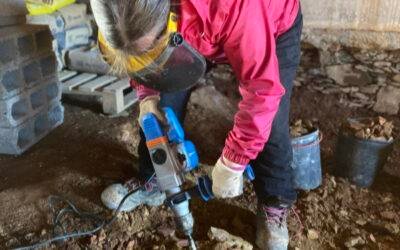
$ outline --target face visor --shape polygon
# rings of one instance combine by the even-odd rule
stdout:
[[[170,13],[165,36],[150,50],[138,56],[129,55],[126,60],[126,64],[127,71],[130,77],[145,86],[163,92],[173,92],[188,89],[194,86],[204,74],[206,70],[206,63],[204,57],[188,44],[177,31],[176,17],[174,13]],[[116,50],[109,46],[99,31],[99,48],[105,59],[111,66],[115,60]]]

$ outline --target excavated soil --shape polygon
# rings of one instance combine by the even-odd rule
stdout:
[[[103,208],[100,199],[101,190],[108,185],[128,178],[135,175],[137,167],[136,147],[138,142],[136,117],[137,107],[131,108],[127,117],[110,118],[99,114],[97,107],[76,107],[66,102],[65,123],[20,157],[0,156],[0,249],[7,249],[33,243],[50,238],[52,231],[51,221],[53,215],[49,208],[48,195],[60,195],[69,199],[81,209],[96,212],[109,217],[110,213]],[[368,189],[359,188],[342,179],[330,175],[334,160],[334,148],[340,124],[348,117],[377,116],[372,111],[344,107],[339,103],[337,95],[323,95],[303,86],[294,90],[291,120],[303,119],[318,120],[318,125],[324,136],[321,146],[324,177],[322,187],[308,192],[300,192],[298,201],[289,218],[291,238],[290,249],[398,249],[400,238],[400,149],[398,141],[384,170],[380,171],[373,186]],[[121,213],[111,226],[92,236],[51,245],[46,248],[61,249],[180,249],[188,243],[175,231],[171,212],[164,206],[156,208],[142,206],[130,213]],[[221,89],[217,79],[211,78],[223,96],[210,86],[194,93],[186,120],[186,130],[199,149],[202,165],[197,174],[206,173],[218,157],[227,132],[231,126],[231,117],[234,112],[235,102],[231,103],[224,95],[228,95],[232,101],[237,99],[234,93]],[[195,237],[201,249],[212,249],[215,245],[206,237],[210,226],[221,228],[254,244],[255,232],[254,224],[256,199],[248,182],[243,197],[227,200],[216,200],[205,204],[198,200],[193,200],[191,206],[196,222]],[[400,118],[395,116],[385,118],[395,121],[394,138],[399,138]],[[89,226],[85,223],[70,217],[68,230],[74,230],[73,225]],[[232,81],[228,75],[223,79]]]

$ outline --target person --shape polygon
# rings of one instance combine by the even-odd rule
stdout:
[[[99,47],[106,61],[110,63],[115,71],[127,73],[132,78],[131,83],[137,91],[140,101],[139,121],[144,114],[152,112],[162,121],[164,117],[159,107],[171,106],[182,123],[190,94],[196,82],[204,73],[208,64],[229,63],[239,81],[239,91],[242,98],[239,104],[232,129],[227,136],[224,148],[212,171],[213,191],[217,198],[227,198],[239,196],[243,191],[243,172],[248,163],[253,167],[256,177],[253,183],[258,201],[256,245],[262,249],[287,249],[289,240],[286,218],[289,210],[297,198],[292,182],[292,172],[291,168],[292,152],[289,128],[290,97],[296,72],[300,59],[300,41],[302,26],[302,17],[299,0],[182,0],[178,1],[158,0],[91,0],[91,5],[99,30]],[[130,197],[123,206],[123,211],[131,211],[140,204],[159,205],[166,198],[158,189],[143,133],[142,132],[138,150],[140,176],[139,180],[133,178],[125,184],[114,184],[106,188],[102,194],[102,201],[109,209],[116,209],[123,196],[141,181],[146,183],[145,187]]]

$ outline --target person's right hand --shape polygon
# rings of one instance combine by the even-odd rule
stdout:
[[[138,120],[141,127],[142,127],[142,124],[141,124],[143,116],[148,113],[153,113],[161,123],[165,123],[166,119],[162,110],[159,106],[160,98],[158,95],[153,95],[147,97],[140,101],[139,106],[139,116]]]

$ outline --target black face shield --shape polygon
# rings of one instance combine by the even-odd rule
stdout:
[[[203,56],[197,52],[197,51],[184,41],[183,37],[178,33],[174,33],[170,35],[168,44],[165,48],[154,61],[145,67],[138,71],[130,73],[130,77],[145,86],[161,92],[173,92],[188,89],[194,86],[204,74],[206,70],[206,62]]]

